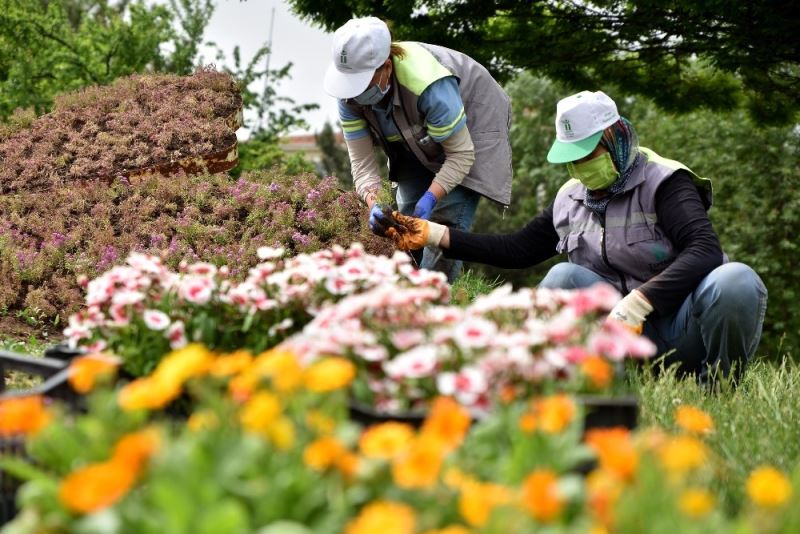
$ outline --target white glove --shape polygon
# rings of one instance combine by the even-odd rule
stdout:
[[[632,290],[629,294],[619,301],[609,314],[608,318],[614,320],[618,321],[628,326],[636,333],[641,334],[646,317],[653,311],[653,307],[643,294],[637,290]]]
[[[428,237],[426,241],[426,246],[433,246],[438,247],[445,232],[447,228],[446,226],[439,224],[434,222],[428,221],[429,232]]]

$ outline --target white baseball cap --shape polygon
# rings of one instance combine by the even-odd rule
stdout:
[[[547,156],[547,160],[552,163],[566,163],[580,159],[591,153],[595,148],[600,140],[603,130],[620,120],[616,105],[613,100],[601,91],[592,92],[588,91],[583,91],[560,100],[557,104],[557,111],[555,123],[556,129],[556,138]]]
[[[388,59],[390,54],[391,38],[387,25],[376,17],[352,18],[334,33],[332,51],[333,61],[326,72],[323,86],[327,94],[342,99],[351,98],[360,94],[366,89],[376,70]]]

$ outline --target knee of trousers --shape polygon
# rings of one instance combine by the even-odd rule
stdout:
[[[733,262],[725,264],[717,268],[708,275],[706,287],[701,291],[700,300],[708,305],[716,303],[733,312],[745,314],[749,311],[757,314],[760,305],[767,295],[767,290],[762,281],[752,268],[742,263]]]
[[[549,289],[572,289],[576,287],[575,280],[575,276],[578,271],[582,269],[581,267],[569,262],[563,262],[555,265],[550,269],[544,278],[537,287]]]

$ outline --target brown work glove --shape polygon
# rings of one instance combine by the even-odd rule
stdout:
[[[386,232],[386,236],[392,239],[398,248],[406,251],[422,249],[427,243],[429,235],[429,224],[426,220],[409,216],[405,216],[398,211],[393,211],[392,215],[400,227],[390,227]]]

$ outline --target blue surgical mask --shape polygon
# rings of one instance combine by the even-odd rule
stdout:
[[[380,87],[380,77],[377,83],[367,88],[364,92],[353,98],[358,104],[366,106],[369,105],[371,106],[376,105],[382,100],[389,91],[391,86],[389,83],[384,91]]]

